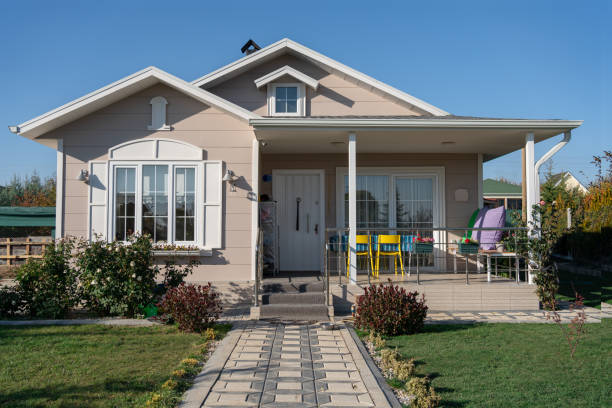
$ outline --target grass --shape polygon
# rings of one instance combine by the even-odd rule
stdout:
[[[601,309],[601,302],[606,302],[612,304],[612,282],[602,279],[601,277],[575,274],[560,268],[559,273],[560,286],[557,300],[566,301],[573,301],[575,298],[574,288],[585,298],[584,305]]]
[[[201,335],[180,333],[175,327],[117,327],[88,325],[79,326],[11,327],[0,325],[0,407],[121,407],[142,406],[152,391],[157,391],[183,359],[198,354],[205,339]],[[224,333],[230,327],[222,327]]]
[[[395,348],[407,358],[414,357],[417,363],[417,373],[431,377],[433,385],[442,398],[444,407],[597,407],[612,406],[612,397],[608,383],[612,358],[612,349],[609,345],[609,340],[612,336],[612,322],[606,319],[602,324],[587,324],[588,333],[580,345],[573,360],[569,356],[568,346],[558,326],[553,324],[488,324],[466,325],[426,325],[424,333],[408,336],[397,336],[387,340],[387,347]]]

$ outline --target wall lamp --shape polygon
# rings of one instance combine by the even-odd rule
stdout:
[[[238,180],[238,178],[232,170],[227,169],[225,174],[222,180],[227,182],[229,183],[231,188],[230,189],[231,193],[236,191],[236,187],[235,185]]]
[[[88,170],[84,169],[81,169],[79,174],[77,177],[77,179],[78,181],[87,182],[89,181],[89,174]]]

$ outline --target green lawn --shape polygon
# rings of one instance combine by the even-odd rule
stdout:
[[[424,333],[410,336],[399,336],[386,341],[389,348],[397,347],[403,355],[417,359],[417,372],[431,376],[436,389],[443,398],[444,407],[611,407],[610,368],[612,364],[612,322],[607,320],[601,324],[589,324],[587,336],[579,347],[573,360],[569,356],[567,343],[561,333],[560,328],[553,324],[491,324],[469,325],[427,325]]]
[[[182,359],[194,354],[197,350],[197,345],[204,342],[203,336],[193,334],[183,334],[173,327],[143,327],[139,328],[96,326],[81,326],[13,327],[0,326],[0,407],[124,407],[143,404],[148,394],[166,380]]]

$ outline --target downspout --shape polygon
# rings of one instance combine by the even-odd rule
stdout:
[[[565,146],[571,139],[571,131],[566,131],[562,140],[554,146],[538,160],[535,164],[535,169],[534,173],[535,177],[535,193],[536,203],[540,203],[540,185],[539,170],[541,166],[555,154]]]

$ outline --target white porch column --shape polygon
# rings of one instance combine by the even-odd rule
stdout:
[[[348,187],[349,209],[349,252],[350,256],[349,273],[349,279],[350,283],[357,284],[357,267],[356,244],[356,230],[357,224],[356,201],[356,133],[349,133],[348,140]]]
[[[537,194],[536,191],[536,177],[538,177],[535,171],[534,142],[534,134],[531,132],[526,134],[525,143],[525,155],[526,177],[526,189],[527,197],[525,205],[527,213],[527,221],[529,230],[528,235],[530,238],[533,234],[533,212],[532,214],[533,207],[536,203]],[[529,260],[528,261],[528,283],[533,285],[533,275]]]
[[[250,197],[252,205],[251,210],[251,238],[252,244],[251,267],[251,271],[252,279],[255,280],[257,269],[257,245],[259,221],[259,166],[260,144],[259,140],[255,139],[252,142],[252,158],[251,181],[252,189]]]

